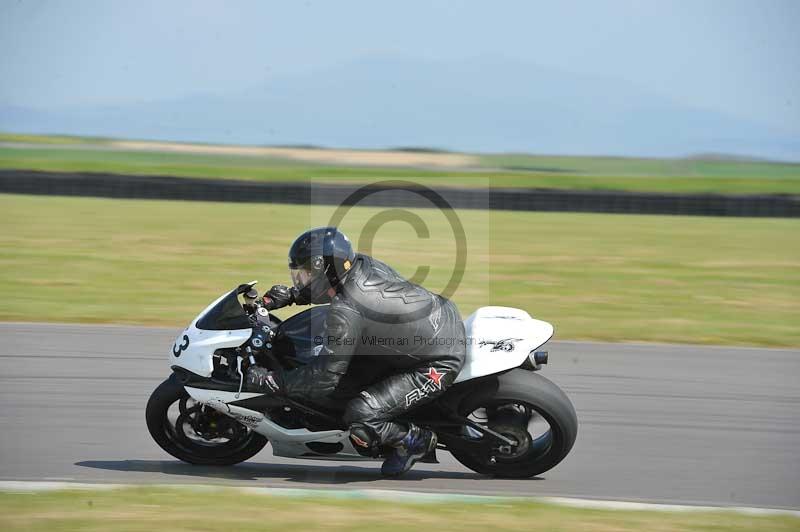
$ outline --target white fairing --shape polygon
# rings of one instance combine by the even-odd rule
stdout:
[[[465,320],[467,343],[467,355],[465,363],[455,382],[459,382],[499,372],[520,366],[531,352],[543,345],[553,336],[554,328],[550,323],[532,318],[527,312],[514,308],[494,306],[481,307]]]
[[[270,441],[274,456],[293,457],[301,457],[309,459],[342,460],[373,460],[358,453],[349,438],[349,430],[332,430],[313,432],[304,428],[288,429],[274,422],[263,413],[230,403],[262,395],[257,393],[241,393],[194,388],[186,386],[186,391],[196,400],[232,417],[254,431],[266,437]],[[315,456],[306,444],[312,442],[331,444],[341,444],[341,450],[335,454],[323,454]]]
[[[195,326],[201,318],[222,299],[228,296],[227,292],[213,302],[194,319],[188,328],[187,328],[177,336],[170,355],[170,365],[184,368],[191,372],[204,377],[210,377],[213,369],[213,361],[212,356],[215,350],[222,348],[231,348],[240,346],[250,338],[252,332],[251,328],[234,330],[222,330],[216,331],[199,329]]]

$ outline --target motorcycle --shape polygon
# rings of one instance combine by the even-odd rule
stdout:
[[[146,406],[146,423],[151,436],[164,451],[186,463],[206,465],[234,465],[255,456],[269,441],[275,456],[303,459],[346,460],[377,460],[384,456],[366,456],[353,445],[341,416],[349,397],[332,398],[326,405],[306,403],[278,395],[243,392],[244,373],[252,363],[281,372],[309,363],[318,353],[328,305],[318,305],[281,321],[263,306],[252,281],[242,285],[218,298],[199,314],[175,340],[168,358],[173,373],[153,391]],[[537,372],[548,362],[548,353],[539,349],[553,336],[553,325],[535,319],[523,310],[489,305],[478,309],[464,321],[467,337],[467,359],[454,384],[434,400],[424,403],[397,419],[436,431],[439,450],[449,451],[461,464],[478,473],[507,478],[524,478],[539,475],[553,468],[567,456],[576,440],[578,424],[574,407],[560,388]],[[422,461],[437,463],[436,449]]]

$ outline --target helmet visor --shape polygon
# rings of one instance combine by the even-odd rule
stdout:
[[[296,268],[289,268],[289,272],[292,276],[292,282],[297,289],[301,290],[312,283],[318,277],[322,274],[322,268],[323,262],[322,257],[315,257],[304,264]]]
[[[300,290],[309,285],[316,277],[321,272],[304,267],[294,269],[290,269],[291,277],[294,287]]]

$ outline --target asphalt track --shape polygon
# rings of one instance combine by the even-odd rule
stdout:
[[[464,468],[446,453],[440,453],[441,464],[421,464],[401,480],[381,480],[377,464],[279,459],[272,457],[268,447],[248,463],[228,468],[197,467],[181,463],[160,450],[150,438],[144,423],[144,406],[152,389],[169,373],[165,359],[177,329],[8,323],[0,325],[0,480],[53,480],[126,483],[214,483],[291,488],[370,488],[477,494],[557,496],[670,503],[800,508],[800,350],[563,342],[550,343],[550,363],[543,372],[565,390],[576,406],[580,422],[578,441],[568,459],[538,479],[504,480],[481,477]]]

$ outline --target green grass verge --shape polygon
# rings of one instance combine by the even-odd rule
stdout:
[[[391,503],[379,501],[292,498],[247,494],[231,489],[202,490],[155,488],[132,488],[118,490],[41,492],[33,494],[0,493],[0,528],[6,531],[123,531],[180,530],[192,531],[309,530],[375,530],[400,531],[439,530],[443,531],[522,530],[573,531],[577,530],[674,532],[683,531],[787,531],[800,529],[800,519],[790,516],[755,516],[726,512],[671,513],[658,511],[621,511],[576,509],[541,503],[505,501],[494,503]]]
[[[107,140],[99,137],[86,137],[66,135],[37,135],[10,133],[0,133],[0,142],[22,143],[29,144],[54,145],[98,144],[105,142]]]
[[[661,160],[584,157],[489,156],[480,158],[480,164],[474,168],[446,170],[396,167],[392,168],[335,166],[263,156],[178,153],[113,149],[100,144],[88,146],[71,138],[53,137],[52,146],[36,143],[29,147],[0,146],[0,168],[49,171],[136,174],[202,178],[225,178],[264,181],[296,181],[362,183],[391,178],[410,178],[430,186],[511,187],[581,190],[607,190],[686,193],[763,194],[774,193],[800,194],[800,165],[792,164],[681,160]]]
[[[759,177],[794,180],[800,178],[800,164],[737,160],[713,159],[665,159],[647,158],[546,156],[518,154],[486,155],[481,157],[482,164],[487,167],[514,169],[523,171],[572,173],[577,174],[601,176],[647,176],[655,178],[672,178],[682,176],[692,177],[700,179],[713,178],[727,178],[731,179],[753,177]]]
[[[468,259],[463,279],[452,297],[465,316],[480,306],[494,304],[518,307],[556,325],[556,338],[800,347],[800,220],[505,212],[466,210],[458,213],[466,231]],[[15,320],[184,325],[217,295],[243,281],[260,278],[262,290],[276,282],[287,282],[286,251],[294,237],[307,228],[328,223],[333,209],[324,207],[0,195],[0,320]],[[456,246],[444,216],[434,209],[415,209],[430,229],[430,238],[419,239],[407,224],[393,220],[376,233],[372,253],[411,277],[419,266],[431,266],[424,285],[443,291],[454,267]],[[353,208],[341,224],[361,250],[367,250],[363,229],[383,209]]]

